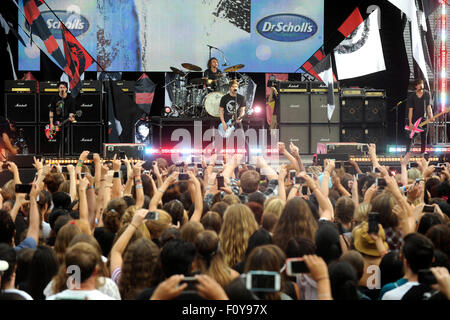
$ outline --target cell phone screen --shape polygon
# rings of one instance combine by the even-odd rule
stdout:
[[[309,273],[309,270],[303,258],[290,258],[286,260],[287,272],[288,276],[292,276],[303,273]]]
[[[218,186],[219,189],[223,187],[224,187],[224,177],[222,176],[217,176],[217,180]]]
[[[306,180],[302,177],[295,177],[295,184],[302,184],[306,183]]]
[[[295,170],[291,170],[289,173],[290,180],[293,180],[294,179],[296,175],[296,171]]]
[[[379,229],[378,224],[378,217],[379,213],[377,212],[370,212],[368,216],[368,233],[371,234],[378,234]]]
[[[386,185],[386,180],[383,178],[377,178],[376,181],[376,185],[379,187],[386,187],[387,183]]]
[[[181,173],[180,172],[179,177],[178,179],[181,181],[184,181],[189,180],[189,175],[186,173]]]
[[[247,288],[252,291],[275,292],[280,290],[280,276],[278,273],[269,271],[252,271],[247,274]]]
[[[145,220],[158,220],[158,212],[155,211],[151,212],[149,211],[146,215]]]
[[[303,196],[304,194],[306,196],[308,193],[308,187],[306,186],[302,186],[302,191],[301,191]]]
[[[15,188],[15,192],[18,193],[29,193],[31,191],[32,185],[26,184],[16,184]]]
[[[434,212],[434,206],[430,205],[424,205],[423,210],[423,212]]]
[[[187,283],[187,286],[185,290],[196,290],[196,286],[198,283],[198,281],[194,278],[196,277],[187,277],[185,276],[183,280],[180,283],[180,284]]]

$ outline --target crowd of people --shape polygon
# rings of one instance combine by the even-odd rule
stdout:
[[[76,165],[44,165],[42,160],[35,159],[36,177],[28,189],[21,182],[20,172],[15,163],[5,162],[2,169],[12,171],[13,179],[2,186],[0,195],[0,297],[4,300],[164,300],[180,299],[237,300],[450,300],[449,258],[450,254],[450,163],[435,165],[422,158],[416,168],[408,168],[410,154],[401,158],[401,172],[395,175],[386,167],[378,163],[375,145],[368,145],[372,168],[360,168],[356,162],[350,161],[351,170],[342,165],[338,169],[335,160],[326,159],[322,165],[304,165],[297,146],[279,143],[280,152],[288,162],[275,167],[269,165],[264,157],[258,157],[256,165],[245,164],[241,154],[228,155],[219,166],[216,154],[205,155],[200,164],[173,164],[162,158],[146,162],[115,158],[109,161],[96,154],[87,162],[89,151],[82,152]]]

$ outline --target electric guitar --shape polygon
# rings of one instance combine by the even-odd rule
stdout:
[[[235,124],[236,124],[238,120],[242,120],[243,119],[247,116],[253,114],[253,109],[250,109],[246,110],[243,116],[241,116],[236,119],[229,119],[227,123],[226,122],[227,127],[227,131],[223,129],[223,125],[221,122],[220,125],[218,127],[218,131],[221,137],[226,138],[230,137],[233,132],[234,132],[235,128]]]
[[[54,125],[52,130],[50,130],[50,124],[47,124],[45,127],[45,132],[46,138],[50,141],[51,141],[55,140],[58,132],[60,131],[62,126],[64,126],[67,122],[71,122],[73,123],[77,121],[70,118],[68,118],[56,125]],[[77,110],[75,114],[74,113],[74,117],[78,118],[81,117],[82,113],[82,110]]]
[[[435,115],[431,118],[421,122],[422,118],[421,116],[413,125],[413,128],[411,128],[407,125],[405,126],[405,130],[410,131],[410,139],[412,139],[412,138],[416,133],[423,132],[423,128],[422,130],[421,128],[426,125],[430,122],[444,114],[450,112],[450,107],[449,107],[444,110],[444,111],[439,113]]]

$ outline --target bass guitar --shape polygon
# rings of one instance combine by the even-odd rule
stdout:
[[[407,125],[405,126],[405,130],[410,131],[410,132],[409,136],[411,140],[415,134],[418,133],[423,132],[423,131],[422,127],[426,125],[430,122],[444,114],[448,113],[450,110],[450,106],[443,111],[435,115],[431,118],[421,122],[422,118],[421,116],[415,123],[414,123],[412,128],[411,128]]]
[[[56,139],[57,134],[66,123],[70,122],[74,123],[77,121],[70,118],[68,118],[63,121],[57,124],[58,125],[53,125],[53,129],[51,131],[50,128],[50,124],[47,124],[45,127],[45,132],[46,138],[50,141],[52,141]],[[74,117],[78,118],[82,116],[82,111],[78,109],[74,115]]]

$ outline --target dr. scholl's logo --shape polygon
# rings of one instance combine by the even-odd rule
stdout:
[[[72,12],[68,12],[64,10],[53,10],[54,14],[50,11],[42,11],[41,14],[45,22],[52,33],[56,39],[61,39],[61,20],[64,24],[70,31],[75,37],[85,33],[89,28],[90,25],[88,20],[84,16]],[[54,17],[56,13],[57,17]]]
[[[295,14],[278,14],[274,15],[268,16],[257,22],[256,28],[259,34],[266,38],[277,41],[287,42],[291,42],[304,40],[314,35],[318,29],[317,25],[314,21],[307,17]]]

